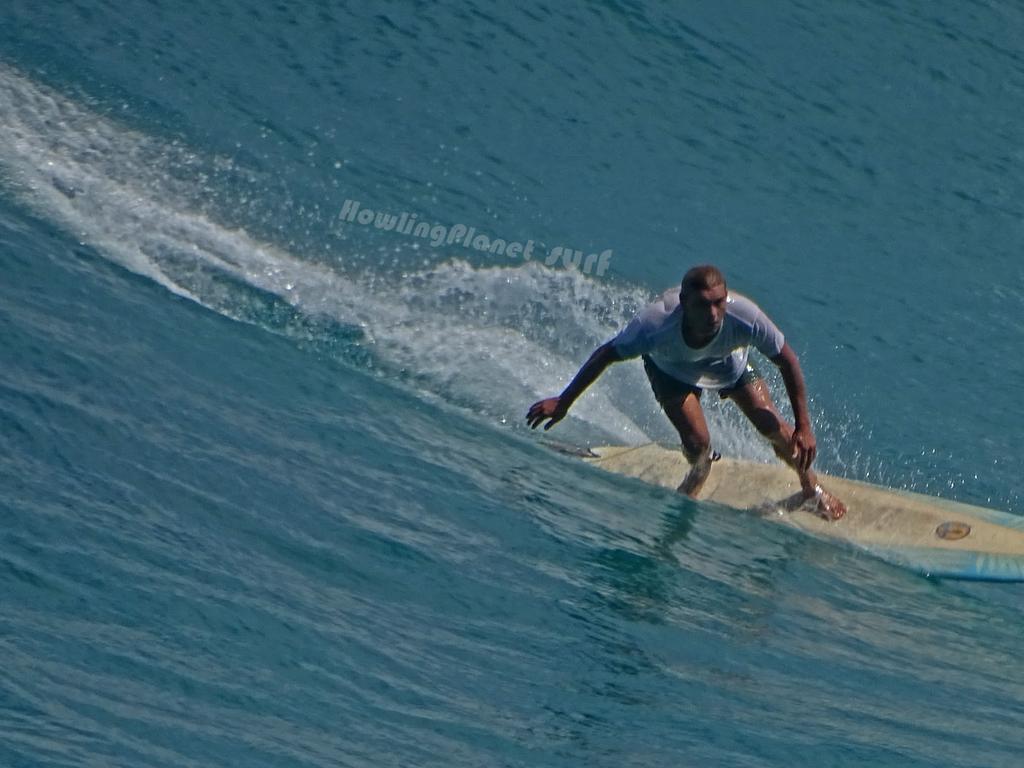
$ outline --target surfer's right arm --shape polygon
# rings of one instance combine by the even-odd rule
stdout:
[[[563,419],[574,402],[604,371],[609,365],[623,359],[610,341],[595,350],[560,396],[539,400],[531,406],[527,415],[527,420],[532,429],[547,421],[543,428],[547,430]]]

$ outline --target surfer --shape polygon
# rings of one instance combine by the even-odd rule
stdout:
[[[695,498],[708,478],[715,457],[700,400],[704,389],[717,390],[721,399],[731,399],[770,442],[777,456],[798,473],[803,499],[826,519],[837,520],[847,512],[844,503],[819,485],[812,466],[817,451],[807,403],[804,380],[798,358],[777,327],[752,300],[728,291],[724,275],[714,266],[704,265],[691,268],[683,277],[679,291],[672,287],[645,308],[617,335],[594,352],[560,395],[533,403],[526,418],[532,429],[545,422],[545,431],[564,418],[575,400],[614,362],[641,356],[655,397],[678,433],[690,468],[677,491]],[[748,360],[750,345],[755,347],[779,368],[795,415],[795,426],[788,424],[778,412],[764,381]]]

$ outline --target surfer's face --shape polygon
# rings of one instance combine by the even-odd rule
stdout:
[[[701,289],[693,289],[681,295],[684,312],[683,319],[691,334],[701,338],[715,336],[721,327],[725,316],[728,292],[724,283]]]

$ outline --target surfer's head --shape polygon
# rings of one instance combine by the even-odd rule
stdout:
[[[688,270],[682,278],[680,295],[681,301],[685,301],[685,296],[695,290],[706,290],[718,286],[727,288],[725,277],[719,269],[712,265],[698,265]]]
[[[688,270],[681,281],[680,300],[683,307],[683,319],[691,335],[698,338],[709,338],[716,334],[721,327],[725,315],[728,292],[724,275],[713,265],[699,265]]]

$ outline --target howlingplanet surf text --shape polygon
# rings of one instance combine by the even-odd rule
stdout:
[[[447,225],[420,220],[417,213],[402,212],[397,214],[363,207],[359,200],[346,199],[335,221],[335,230],[347,224],[355,224],[426,240],[432,247],[457,246],[508,258],[526,261],[542,259],[545,266],[579,270],[588,275],[603,276],[609,266],[612,255],[612,249],[586,254],[581,250],[562,245],[556,246],[545,254],[535,252],[535,243],[532,239],[524,241],[509,241],[479,232],[476,227],[461,224]]]

